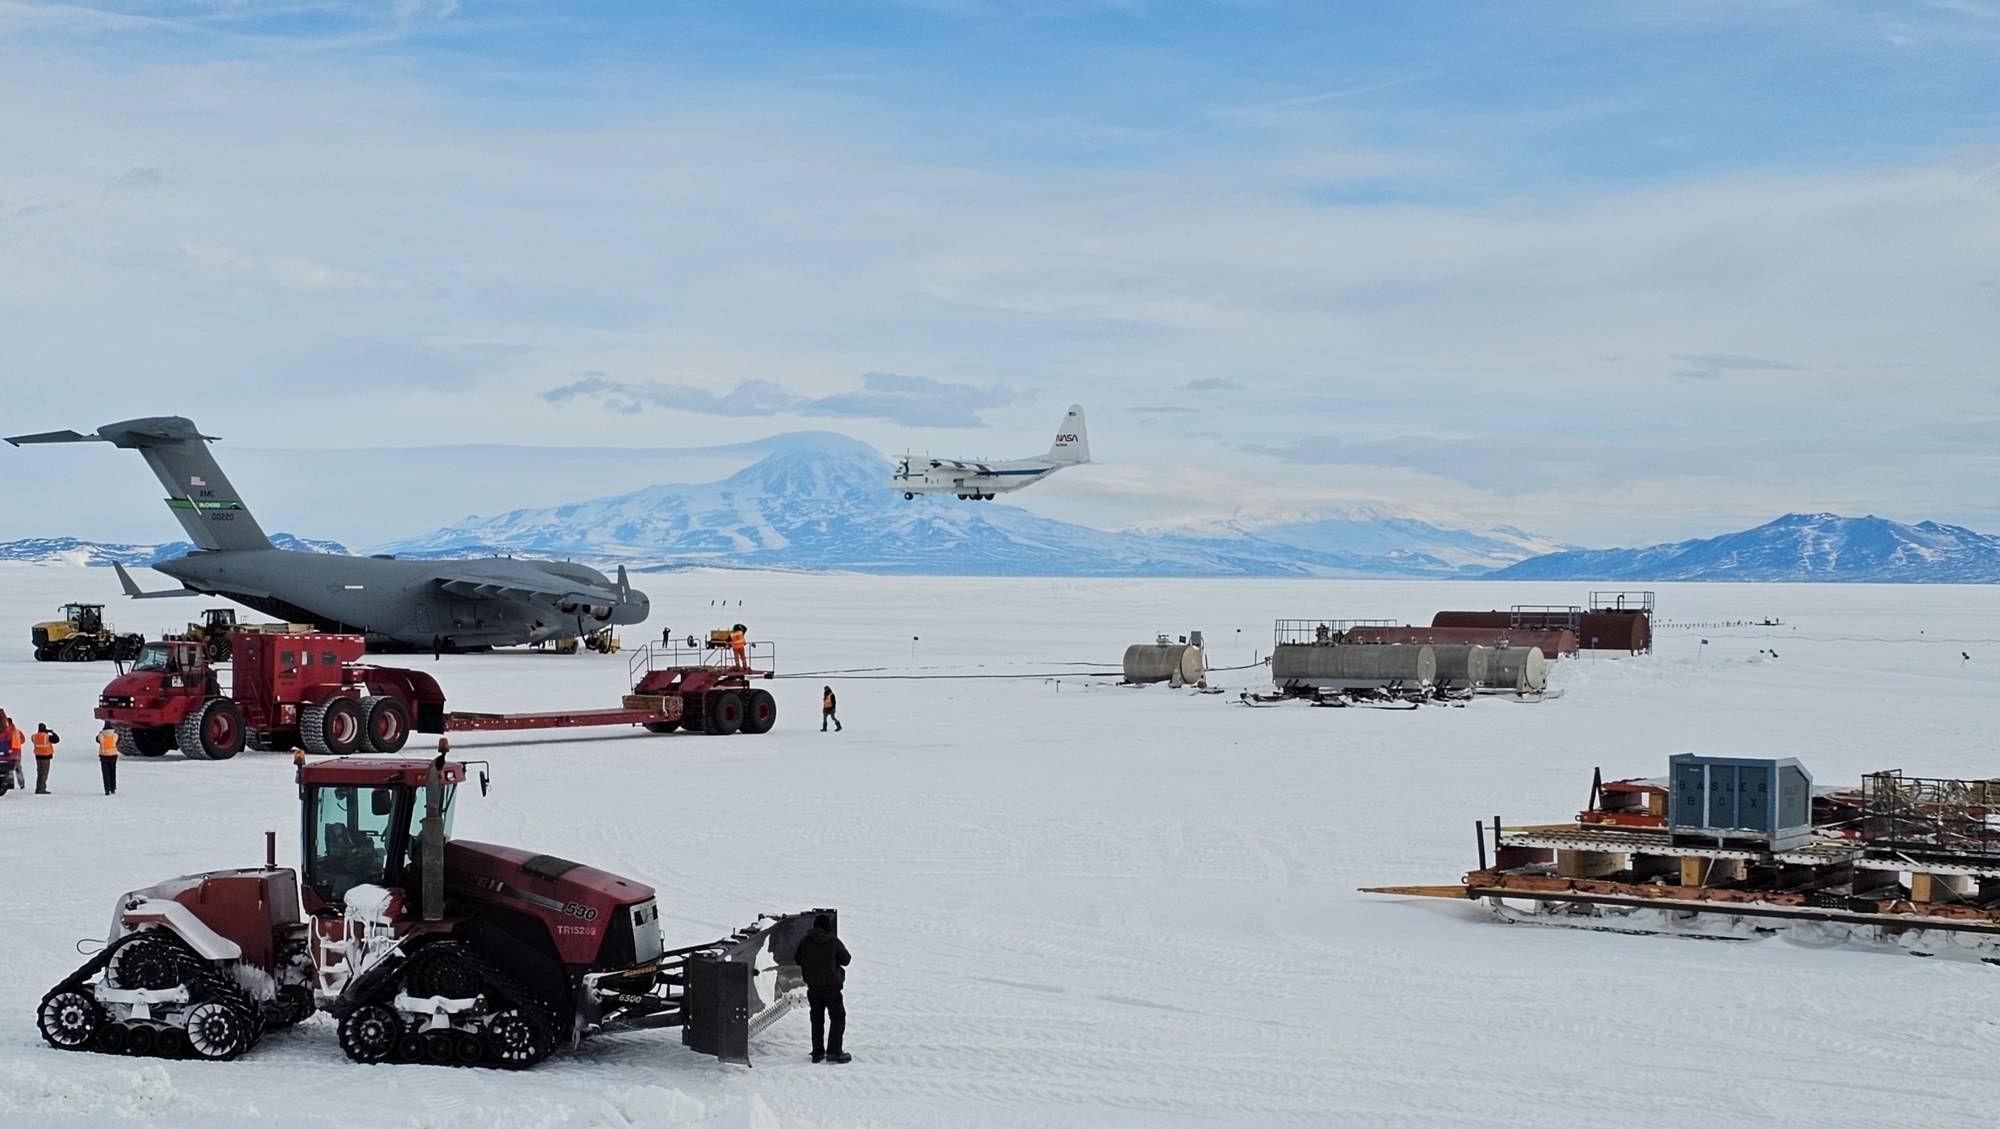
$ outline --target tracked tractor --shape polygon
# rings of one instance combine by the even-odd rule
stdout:
[[[529,850],[451,838],[454,802],[468,767],[437,759],[337,758],[299,769],[303,873],[275,866],[275,834],[268,839],[265,867],[189,875],[125,894],[117,900],[109,943],[43,997],[36,1016],[41,1034],[56,1049],[227,1060],[253,1049],[265,1031],[325,1010],[336,1020],[339,1043],[350,1059],[525,1068],[594,1033],[678,1026],[688,1048],[732,1062],[749,1062],[749,1040],[804,995],[794,950],[819,911],[763,916],[725,939],[674,950],[663,947],[660,907],[652,887],[578,863]]]
[[[145,641],[142,634],[120,634],[105,624],[102,604],[70,603],[59,608],[63,618],[34,624],[30,632],[36,661],[88,662],[103,659],[129,661],[137,657]]]

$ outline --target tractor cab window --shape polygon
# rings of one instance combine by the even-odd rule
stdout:
[[[360,884],[389,885],[395,878],[389,865],[397,845],[399,788],[367,785],[322,785],[314,788],[309,844],[308,881],[326,899],[341,902],[349,890]]]
[[[143,649],[132,670],[142,672],[163,672],[178,669],[173,662],[171,649],[161,644],[147,644]]]

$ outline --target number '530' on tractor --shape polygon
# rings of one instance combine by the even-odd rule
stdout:
[[[356,1062],[416,1062],[525,1068],[594,1032],[677,1026],[690,1050],[748,1064],[750,1039],[804,996],[794,950],[819,911],[764,916],[729,937],[684,949],[663,949],[659,907],[652,887],[589,866],[528,850],[451,838],[453,802],[468,766],[437,759],[336,758],[299,768],[303,874],[276,866],[275,834],[268,836],[266,866],[188,875],[121,896],[108,944],[44,996],[36,1017],[43,1038],[61,1050],[229,1060],[253,1048],[267,1028],[292,1025],[322,1009],[336,1018],[340,1046]]]

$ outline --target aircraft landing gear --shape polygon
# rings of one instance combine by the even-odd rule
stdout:
[[[913,500],[915,496],[913,492],[905,492],[903,495],[906,501]]]

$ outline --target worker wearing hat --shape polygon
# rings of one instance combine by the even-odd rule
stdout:
[[[115,795],[117,788],[117,771],[119,754],[118,741],[118,734],[115,728],[107,721],[96,738],[103,791],[106,796]]]
[[[36,732],[31,735],[34,756],[36,760],[36,795],[50,795],[48,784],[55,748],[60,741],[59,735],[47,727],[46,723],[38,723]]]

